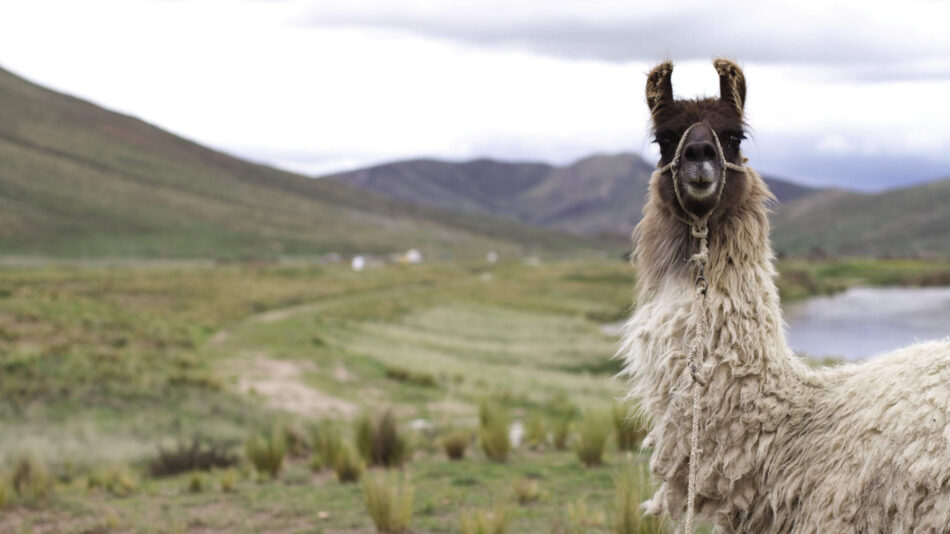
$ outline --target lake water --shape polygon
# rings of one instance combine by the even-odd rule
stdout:
[[[838,356],[850,359],[862,359],[909,345],[914,342],[950,337],[950,287],[932,288],[871,288],[857,287],[832,296],[812,298],[786,306],[785,313],[789,328],[789,344],[798,353],[815,357]]]

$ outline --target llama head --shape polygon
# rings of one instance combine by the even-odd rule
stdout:
[[[658,144],[661,154],[660,167],[668,165],[677,157],[678,172],[667,170],[665,174],[668,179],[660,181],[656,191],[674,212],[683,210],[675,196],[678,192],[686,210],[697,215],[704,215],[718,205],[726,208],[739,202],[746,188],[745,173],[724,167],[723,161],[741,165],[743,161],[740,145],[745,136],[745,125],[743,115],[746,87],[744,75],[736,63],[723,59],[715,59],[714,65],[720,79],[720,94],[718,98],[674,99],[671,78],[674,65],[669,60],[655,67],[648,75],[646,87],[646,100],[651,113],[654,141]]]

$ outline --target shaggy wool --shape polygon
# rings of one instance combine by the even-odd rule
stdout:
[[[722,533],[857,533],[950,532],[950,340],[919,344],[861,363],[820,370],[811,369],[788,348],[776,284],[766,204],[773,198],[758,173],[748,170],[741,198],[709,223],[708,308],[709,334],[703,345],[701,405],[697,516],[713,522]],[[644,506],[650,513],[663,513],[677,519],[685,515],[693,382],[686,366],[686,350],[700,319],[693,314],[694,276],[686,260],[693,248],[688,227],[673,215],[659,193],[660,182],[670,177],[654,173],[643,219],[635,231],[638,288],[637,309],[626,325],[620,352],[634,397],[653,423],[646,445],[653,447],[651,470],[662,485]]]

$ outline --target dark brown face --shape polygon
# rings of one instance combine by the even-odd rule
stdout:
[[[744,173],[729,169],[723,174],[723,161],[742,165],[740,146],[745,137],[742,109],[745,93],[744,77],[738,67],[726,60],[717,60],[715,66],[720,73],[721,97],[692,100],[674,100],[671,85],[672,64],[668,62],[658,66],[649,75],[647,85],[647,101],[651,111],[655,141],[661,152],[660,168],[673,161],[679,147],[679,160],[675,184],[671,170],[664,175],[669,178],[658,191],[674,210],[682,210],[675,195],[674,187],[678,188],[683,204],[688,211],[700,216],[717,206],[726,207],[744,191]]]

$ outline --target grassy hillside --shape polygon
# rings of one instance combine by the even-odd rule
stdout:
[[[0,252],[5,255],[79,257],[225,257],[322,254],[328,252],[390,252],[416,246],[425,252],[481,255],[490,248],[504,252],[570,250],[586,247],[578,240],[489,218],[451,215],[415,206],[409,206],[331,181],[315,180],[243,161],[170,134],[141,121],[41,87],[0,69],[0,212]]]
[[[538,163],[499,162],[485,159],[459,163],[431,160],[416,160],[397,162],[329,176],[333,180],[349,184],[402,201],[458,212],[493,214],[533,226],[549,228],[584,236],[609,238],[626,243],[633,228],[639,220],[647,192],[649,179],[654,167],[635,154],[592,155],[562,168]],[[767,182],[782,203],[811,195],[816,190],[767,176]]]
[[[401,432],[408,433],[410,419],[426,418],[435,428],[413,436],[414,459],[404,467],[416,485],[414,532],[458,532],[459,509],[488,508],[496,499],[513,506],[511,532],[546,532],[565,519],[563,507],[582,498],[601,511],[612,502],[613,469],[629,461],[610,447],[605,468],[585,469],[570,450],[516,448],[506,464],[493,463],[471,443],[465,461],[448,462],[438,439],[449,428],[474,430],[478,401],[493,395],[521,422],[538,415],[548,424],[560,406],[608,408],[622,384],[610,380],[615,339],[599,330],[603,320],[617,316],[629,303],[634,276],[627,263],[470,264],[451,263],[373,269],[357,274],[342,266],[113,267],[56,269],[0,269],[0,425],[0,493],[8,488],[17,458],[31,453],[56,477],[50,496],[0,496],[0,532],[301,532],[372,533],[358,484],[340,484],[329,469],[311,473],[307,456],[290,458],[279,478],[255,481],[248,465],[225,471],[154,478],[146,474],[159,444],[199,436],[240,454],[245,438],[281,422],[307,431],[323,417],[351,420],[363,410],[395,409]],[[521,508],[511,494],[513,482],[528,476],[546,493],[543,500]],[[116,471],[135,482],[120,490],[96,482]],[[222,491],[219,477],[235,477],[233,490]],[[193,477],[204,479],[204,489],[192,490]],[[353,434],[347,425],[342,436],[349,442]]]
[[[256,477],[246,459],[230,469],[156,477],[148,474],[160,446],[196,437],[242,456],[244,439],[278,425],[309,438],[315,424],[327,418],[338,421],[345,441],[355,440],[351,421],[364,411],[394,410],[400,432],[411,436],[412,459],[402,467],[416,486],[412,532],[459,532],[459,512],[504,503],[512,514],[509,532],[610,532],[607,522],[616,509],[614,479],[625,464],[643,465],[649,455],[621,452],[611,436],[602,466],[586,468],[570,448],[556,451],[552,438],[557,424],[568,420],[572,444],[580,442],[582,410],[607,410],[626,386],[611,377],[617,369],[615,328],[604,328],[628,315],[635,274],[626,262],[560,261],[539,264],[457,262],[380,268],[358,273],[339,265],[138,266],[17,268],[0,267],[0,459],[0,532],[282,533],[315,532],[358,534],[374,532],[358,484],[340,483],[328,468],[311,470],[309,454],[299,451],[287,459],[278,478]],[[904,261],[779,263],[783,299],[830,291],[854,284],[944,284],[950,275],[948,262]],[[477,431],[479,402],[490,396],[527,430],[540,421],[544,444],[514,446],[505,464],[488,460],[471,433],[465,460],[447,461],[439,439],[452,431]],[[11,491],[16,466],[24,454],[34,458],[48,473],[44,495]],[[583,505],[605,518],[577,528],[568,511]],[[541,490],[535,501],[520,502],[514,485],[526,478]],[[432,426],[411,432],[411,422],[420,417]]]
[[[781,207],[773,218],[773,234],[776,248],[792,254],[806,252],[813,247],[820,247],[830,254],[883,256],[925,254],[950,255],[950,210],[944,208],[950,200],[950,178],[917,186],[875,194],[862,194],[840,191],[829,191],[807,197]]]

